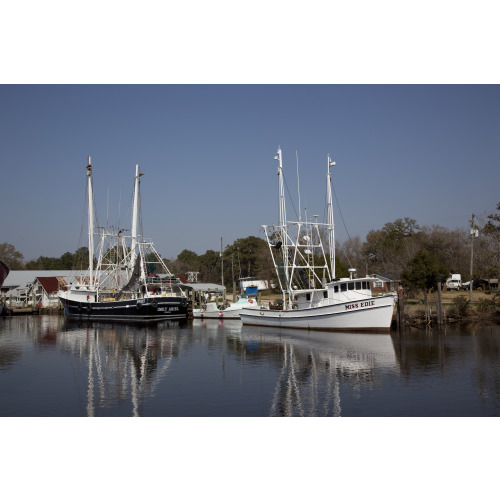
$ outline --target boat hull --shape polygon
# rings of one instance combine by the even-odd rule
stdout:
[[[317,330],[342,331],[389,331],[391,326],[393,313],[394,297],[390,296],[382,296],[332,305],[327,305],[298,310],[243,309],[240,314],[243,325],[268,326],[272,327]]]
[[[59,297],[66,316],[83,319],[102,319],[123,320],[146,321],[157,321],[167,319],[178,319],[187,318],[188,307],[188,303],[186,299],[182,297],[149,297],[142,299],[135,299],[119,301],[105,302],[91,302],[87,303]]]
[[[204,311],[199,309],[197,310],[193,310],[193,318],[198,319],[233,319],[240,320],[240,315],[241,309],[228,310],[210,311]]]
[[[257,302],[251,299],[246,301],[246,299],[237,302],[225,309],[220,310],[213,306],[213,303],[209,304],[213,307],[207,310],[203,309],[193,309],[193,317],[197,319],[233,319],[240,320],[240,314],[244,307],[248,305],[248,308],[257,309],[258,307]]]

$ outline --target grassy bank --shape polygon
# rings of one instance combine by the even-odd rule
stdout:
[[[483,322],[500,321],[500,295],[496,292],[473,290],[472,295],[472,301],[470,301],[470,291],[442,291],[442,311],[444,323],[471,322]],[[433,324],[437,323],[437,310],[438,292],[428,294],[428,305],[426,306],[423,294],[412,297],[405,297],[404,302],[404,320],[406,324],[414,325],[429,324]]]

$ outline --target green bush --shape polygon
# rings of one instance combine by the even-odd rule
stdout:
[[[478,311],[482,313],[490,313],[495,311],[496,307],[496,305],[495,298],[491,299],[488,299],[480,298],[477,307]]]
[[[455,314],[461,317],[466,316],[468,313],[469,306],[469,302],[467,298],[463,296],[458,296],[453,299],[453,307]]]

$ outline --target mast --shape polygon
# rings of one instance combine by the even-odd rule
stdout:
[[[131,246],[131,264],[133,268],[135,260],[135,252],[137,237],[137,226],[138,210],[139,200],[140,182],[140,178],[143,174],[139,174],[139,166],[137,163],[136,166],[135,182],[134,191],[134,198],[132,220],[132,226],[131,235],[132,239]]]
[[[137,256],[144,260],[144,254],[143,256],[144,249],[141,245],[136,256],[138,229],[138,220],[140,208],[140,179],[143,173],[139,173],[139,165],[136,163],[136,170],[134,188],[133,213],[132,216],[131,245],[130,264],[132,271],[135,267]],[[141,264],[140,275],[141,279],[145,282],[146,281],[145,266]]]
[[[221,277],[222,287],[224,287],[224,275],[223,256],[223,238],[221,235],[221,250],[220,254],[221,262]],[[224,291],[223,293],[225,293]]]
[[[333,205],[332,203],[331,178],[330,168],[337,164],[328,156],[327,181],[327,208],[328,226],[329,248],[330,263],[331,273],[332,279],[335,279],[335,253],[334,230]]]
[[[91,157],[88,156],[87,174],[88,192],[88,222],[89,244],[89,285],[92,286],[94,282],[93,275],[94,244],[94,210],[93,199],[94,201],[93,193],[92,176],[92,172]]]
[[[278,170],[279,186],[279,206],[280,228],[280,232],[283,261],[283,268],[285,275],[287,289],[289,289],[289,271],[287,237],[286,226],[286,210],[283,178],[282,157],[282,150],[278,146],[277,155],[273,158],[279,162]],[[283,303],[285,303],[285,292],[283,289]],[[291,302],[290,292],[289,294],[289,299]]]

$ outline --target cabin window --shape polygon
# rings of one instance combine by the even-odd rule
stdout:
[[[341,292],[346,292],[347,290],[347,284],[344,283],[340,285],[340,288]]]
[[[365,280],[363,283],[362,281],[362,289],[364,290],[368,289],[368,284]]]
[[[348,283],[348,290],[354,290],[354,284],[355,283],[352,282]]]
[[[328,292],[326,291],[323,292],[323,297],[326,298],[328,298]]]
[[[356,290],[361,290],[362,288],[362,284],[361,282],[357,282],[355,283],[356,287]]]
[[[310,294],[306,294],[306,300],[309,301],[311,300],[311,295]]]

